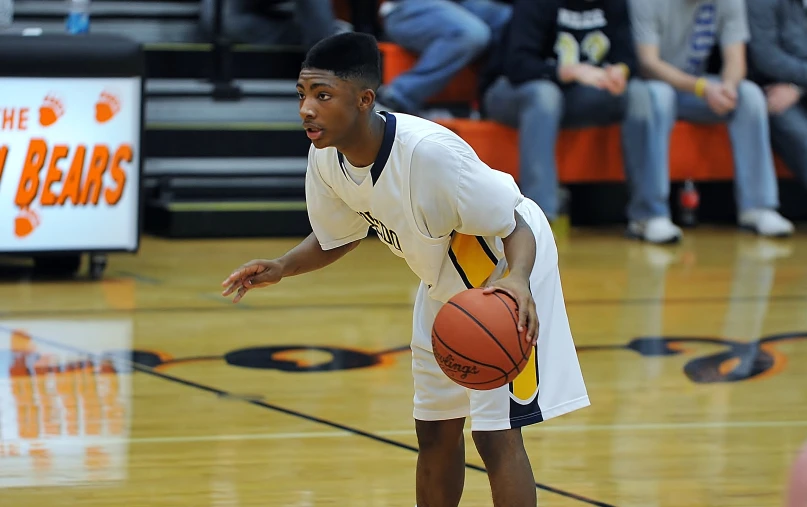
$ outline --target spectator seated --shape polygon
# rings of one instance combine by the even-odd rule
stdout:
[[[620,147],[620,125],[563,130],[558,141],[558,158],[559,180],[564,183],[624,182],[622,151]],[[727,129],[723,124],[701,125],[678,121],[673,130],[670,154],[670,176],[672,181],[691,179],[695,181],[729,181],[733,179],[733,161]],[[455,119],[439,119],[435,120],[458,134],[476,150],[482,160],[495,169],[509,173],[518,179],[518,132],[514,129],[489,120]],[[429,100],[430,103],[465,103],[472,106],[477,102],[477,68],[470,66],[457,75],[443,90]],[[385,84],[415,63],[416,56],[391,43],[380,43],[383,56],[383,76]],[[777,176],[784,178],[792,177],[782,161],[776,158]]]

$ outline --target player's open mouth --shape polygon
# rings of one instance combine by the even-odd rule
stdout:
[[[306,133],[309,139],[314,140],[318,139],[322,136],[323,130],[319,128],[315,127],[305,127]]]

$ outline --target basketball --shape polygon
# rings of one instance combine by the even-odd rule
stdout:
[[[466,290],[454,296],[439,310],[432,328],[432,345],[435,358],[443,372],[458,385],[477,390],[491,390],[510,383],[525,368],[533,347],[526,341],[526,328],[521,334],[518,330],[518,307],[516,301],[504,291],[497,291],[486,295],[480,287]]]

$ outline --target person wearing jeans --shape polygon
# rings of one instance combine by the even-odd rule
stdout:
[[[630,6],[640,64],[643,72],[648,78],[655,116],[661,129],[661,135],[653,138],[652,150],[659,164],[668,172],[670,134],[676,121],[683,120],[698,123],[726,123],[730,134],[735,170],[735,196],[739,226],[765,236],[786,236],[794,233],[793,225],[776,211],[779,205],[777,184],[770,142],[765,98],[759,87],[746,79],[745,51],[749,33],[744,0],[694,0],[685,2],[664,0],[632,0]],[[723,66],[720,76],[706,75],[708,60],[718,39],[722,50]],[[670,188],[663,188],[665,196]]]
[[[803,186],[807,187],[807,99],[804,94],[807,84],[807,4],[802,0],[754,0],[747,3],[748,15],[751,37],[748,48],[749,78],[764,88],[769,116],[772,146]]]
[[[501,44],[494,51],[482,84],[484,114],[494,120],[519,129],[520,176],[519,183],[524,194],[537,202],[551,221],[556,218],[560,209],[555,147],[560,129],[621,123],[623,159],[632,197],[627,209],[629,235],[654,243],[675,243],[681,236],[681,230],[670,221],[666,195],[661,189],[668,187],[668,173],[652,157],[647,148],[656,134],[649,92],[644,82],[636,77],[638,67],[633,42],[627,0],[517,0],[514,6],[513,21]]]
[[[418,55],[417,63],[409,70],[378,90],[377,101],[380,109],[416,115],[430,97],[440,92],[457,73],[484,53],[493,41],[500,36],[512,13],[512,6],[491,0],[387,0],[378,8],[386,36],[394,43]]]

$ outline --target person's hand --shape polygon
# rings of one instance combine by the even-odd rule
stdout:
[[[483,290],[483,294],[490,294],[498,290],[506,292],[516,300],[518,307],[518,329],[519,333],[523,332],[526,328],[526,339],[532,346],[536,345],[539,325],[536,312],[535,305],[530,289],[528,280],[517,277],[509,276],[491,283]]]
[[[795,105],[801,99],[801,90],[794,85],[786,83],[778,83],[766,87],[765,92],[767,100],[768,111],[775,115],[780,114]]]
[[[601,89],[608,89],[609,81],[611,79],[605,69],[587,64],[579,64],[574,71],[574,81],[579,83],[585,85]]]
[[[237,291],[232,303],[238,303],[249,290],[253,289],[266,287],[278,283],[281,279],[283,275],[283,264],[278,260],[268,260],[259,259],[248,262],[237,269],[224,280],[221,285],[226,289],[222,292],[222,296],[226,297]]]
[[[732,111],[736,108],[737,94],[736,89],[729,85],[724,83],[713,81],[709,81],[706,87],[704,97],[708,105],[713,112],[719,116],[723,116]]]
[[[604,69],[608,78],[605,85],[606,89],[613,95],[622,95],[627,87],[627,77],[624,65],[609,65]]]

